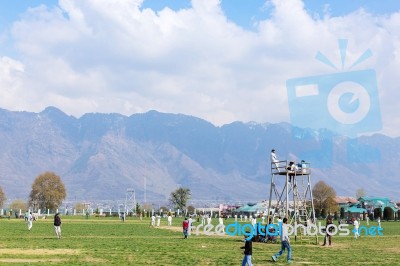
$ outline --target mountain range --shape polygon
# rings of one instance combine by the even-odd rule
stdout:
[[[324,129],[316,130],[296,128],[287,123],[273,123],[235,122],[221,126],[216,126],[202,119],[182,114],[171,114],[154,111],[126,116],[119,114],[88,113],[78,118],[68,115],[54,107],[49,107],[39,113],[11,111],[0,109],[0,184],[8,199],[27,199],[34,179],[43,172],[51,171],[60,176],[67,189],[67,199],[92,200],[109,200],[124,199],[127,188],[134,188],[138,201],[167,200],[171,192],[181,186],[190,188],[193,200],[244,201],[268,200],[271,175],[269,155],[272,148],[276,149],[280,160],[307,160],[312,168],[312,183],[323,180],[335,189],[338,195],[354,196],[357,189],[363,188],[369,196],[385,196],[399,201],[400,181],[397,170],[400,160],[400,138],[393,138],[380,134],[349,139]]]

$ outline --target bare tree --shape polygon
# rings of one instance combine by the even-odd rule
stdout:
[[[362,188],[360,188],[356,190],[356,199],[358,200],[360,198],[365,196],[366,194],[365,190]]]
[[[191,196],[191,193],[189,188],[183,188],[181,187],[175,190],[176,191],[171,192],[170,198],[170,202],[177,208],[182,210],[186,207],[187,203]]]
[[[324,209],[329,212],[333,212],[338,210],[337,209],[336,203],[334,200],[336,196],[336,191],[330,186],[323,181],[321,180],[315,184],[312,190],[313,194],[314,202],[314,206],[321,211]]]
[[[37,209],[54,209],[61,205],[62,201],[66,198],[66,189],[59,176],[52,172],[45,172],[37,177],[32,185],[32,189],[29,198],[29,205],[33,206]]]

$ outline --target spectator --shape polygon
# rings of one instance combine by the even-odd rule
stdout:
[[[353,223],[354,227],[353,231],[354,233],[354,237],[356,240],[359,236],[359,230],[358,232],[359,228],[359,221],[356,219],[354,219]]]
[[[172,226],[172,217],[169,213],[167,220],[168,221],[168,225],[169,227]]]
[[[292,263],[291,256],[291,250],[290,241],[288,233],[287,223],[287,219],[286,216],[283,220],[283,225],[282,223],[280,231],[281,245],[281,250],[274,255],[273,254],[272,259],[275,263],[279,257],[285,252],[285,250],[286,248],[288,252],[287,257],[287,261],[288,263]]]
[[[249,240],[246,238],[250,232],[246,232],[245,236],[245,246],[244,246],[240,248],[244,249],[244,257],[242,261],[242,266],[246,266],[246,263],[248,266],[252,266],[251,258],[252,256],[252,241],[250,238]]]
[[[329,215],[326,222],[325,233],[324,242],[322,246],[325,246],[328,238],[328,241],[330,247],[332,242],[332,238],[333,224],[332,219]]]
[[[55,213],[57,214],[54,217],[54,227],[56,235],[58,239],[61,239],[61,219],[59,215],[59,213]]]
[[[32,212],[29,212],[28,219],[28,230],[31,230],[32,228],[33,219]]]
[[[187,239],[188,237],[189,222],[186,216],[185,219],[182,224],[183,229],[184,239]]]
[[[157,227],[161,226],[160,225],[161,216],[159,215],[157,215]]]

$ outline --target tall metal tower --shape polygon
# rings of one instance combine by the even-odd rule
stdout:
[[[126,191],[125,208],[123,209],[125,209],[124,213],[127,214],[129,214],[131,211],[133,215],[134,214],[136,210],[136,205],[135,190],[131,188],[128,188]]]
[[[307,227],[316,222],[311,183],[311,174],[310,163],[305,162],[303,161],[299,163],[286,161],[271,162],[271,179],[269,199],[267,222],[270,218],[273,223],[275,218],[279,217],[288,219],[288,224],[294,225],[294,229],[299,223]],[[317,233],[316,236],[316,242],[318,242]]]

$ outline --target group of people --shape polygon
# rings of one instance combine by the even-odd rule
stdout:
[[[61,226],[62,222],[61,221],[60,214],[58,213],[56,213],[54,217],[54,221],[53,223],[56,235],[58,239],[61,239]],[[26,220],[28,227],[28,229],[30,232],[33,226],[33,221],[34,219],[32,213],[27,211],[24,216],[25,222]]]
[[[290,242],[290,238],[288,232],[287,222],[287,218],[286,217],[280,222],[278,222],[281,229],[280,235],[281,245],[281,249],[277,252],[271,257],[273,262],[276,262],[279,258],[281,256],[284,254],[285,250],[287,250],[287,261],[288,263],[292,263],[292,252]],[[252,239],[247,239],[245,235],[245,245],[241,247],[244,251],[244,256],[242,262],[242,266],[252,266],[251,257],[252,259]]]
[[[299,172],[304,174],[308,174],[307,163],[303,160],[301,160],[301,162],[296,164],[294,161],[290,161],[288,165],[281,166],[274,149],[272,149],[271,152],[270,157],[272,169],[272,172],[276,173],[280,173],[285,172],[289,173],[289,181],[290,183],[292,177]]]
[[[287,262],[292,264],[292,256],[291,258],[292,252],[290,242],[290,238],[288,234],[287,221],[287,217],[282,220],[278,219],[278,223],[282,231],[280,232],[281,248],[279,251],[272,256],[272,261],[276,262],[280,256],[284,254],[285,250],[287,250]],[[242,248],[244,249],[244,257],[242,261],[242,266],[248,265],[251,266],[252,264],[251,260],[252,252],[252,239],[245,239],[245,244]],[[328,245],[330,246],[332,245],[332,241],[333,221],[331,216],[327,216],[326,227],[326,231],[323,244],[321,245],[324,246]],[[359,228],[359,223],[357,219],[353,219],[354,231],[354,236],[356,240],[359,236],[358,230]]]
[[[281,249],[271,257],[274,262],[276,262],[280,256],[284,254],[285,250],[287,250],[287,262],[292,264],[291,252],[292,254],[290,243],[290,238],[288,232],[287,223],[288,219],[284,218],[283,220],[279,218],[278,223],[281,229],[280,235],[281,245]],[[251,258],[252,256],[252,244],[253,238],[249,239],[245,234],[245,245],[240,248],[244,249],[244,257],[242,261],[242,266],[248,265],[252,266]],[[186,240],[188,237],[191,224],[192,220],[185,217],[182,223],[183,236]]]
[[[154,213],[151,217],[150,227],[151,226],[153,227],[158,226],[156,227],[160,226],[161,220],[161,216],[159,215],[155,216]],[[167,224],[169,227],[172,226],[172,216],[170,213],[167,218]]]

